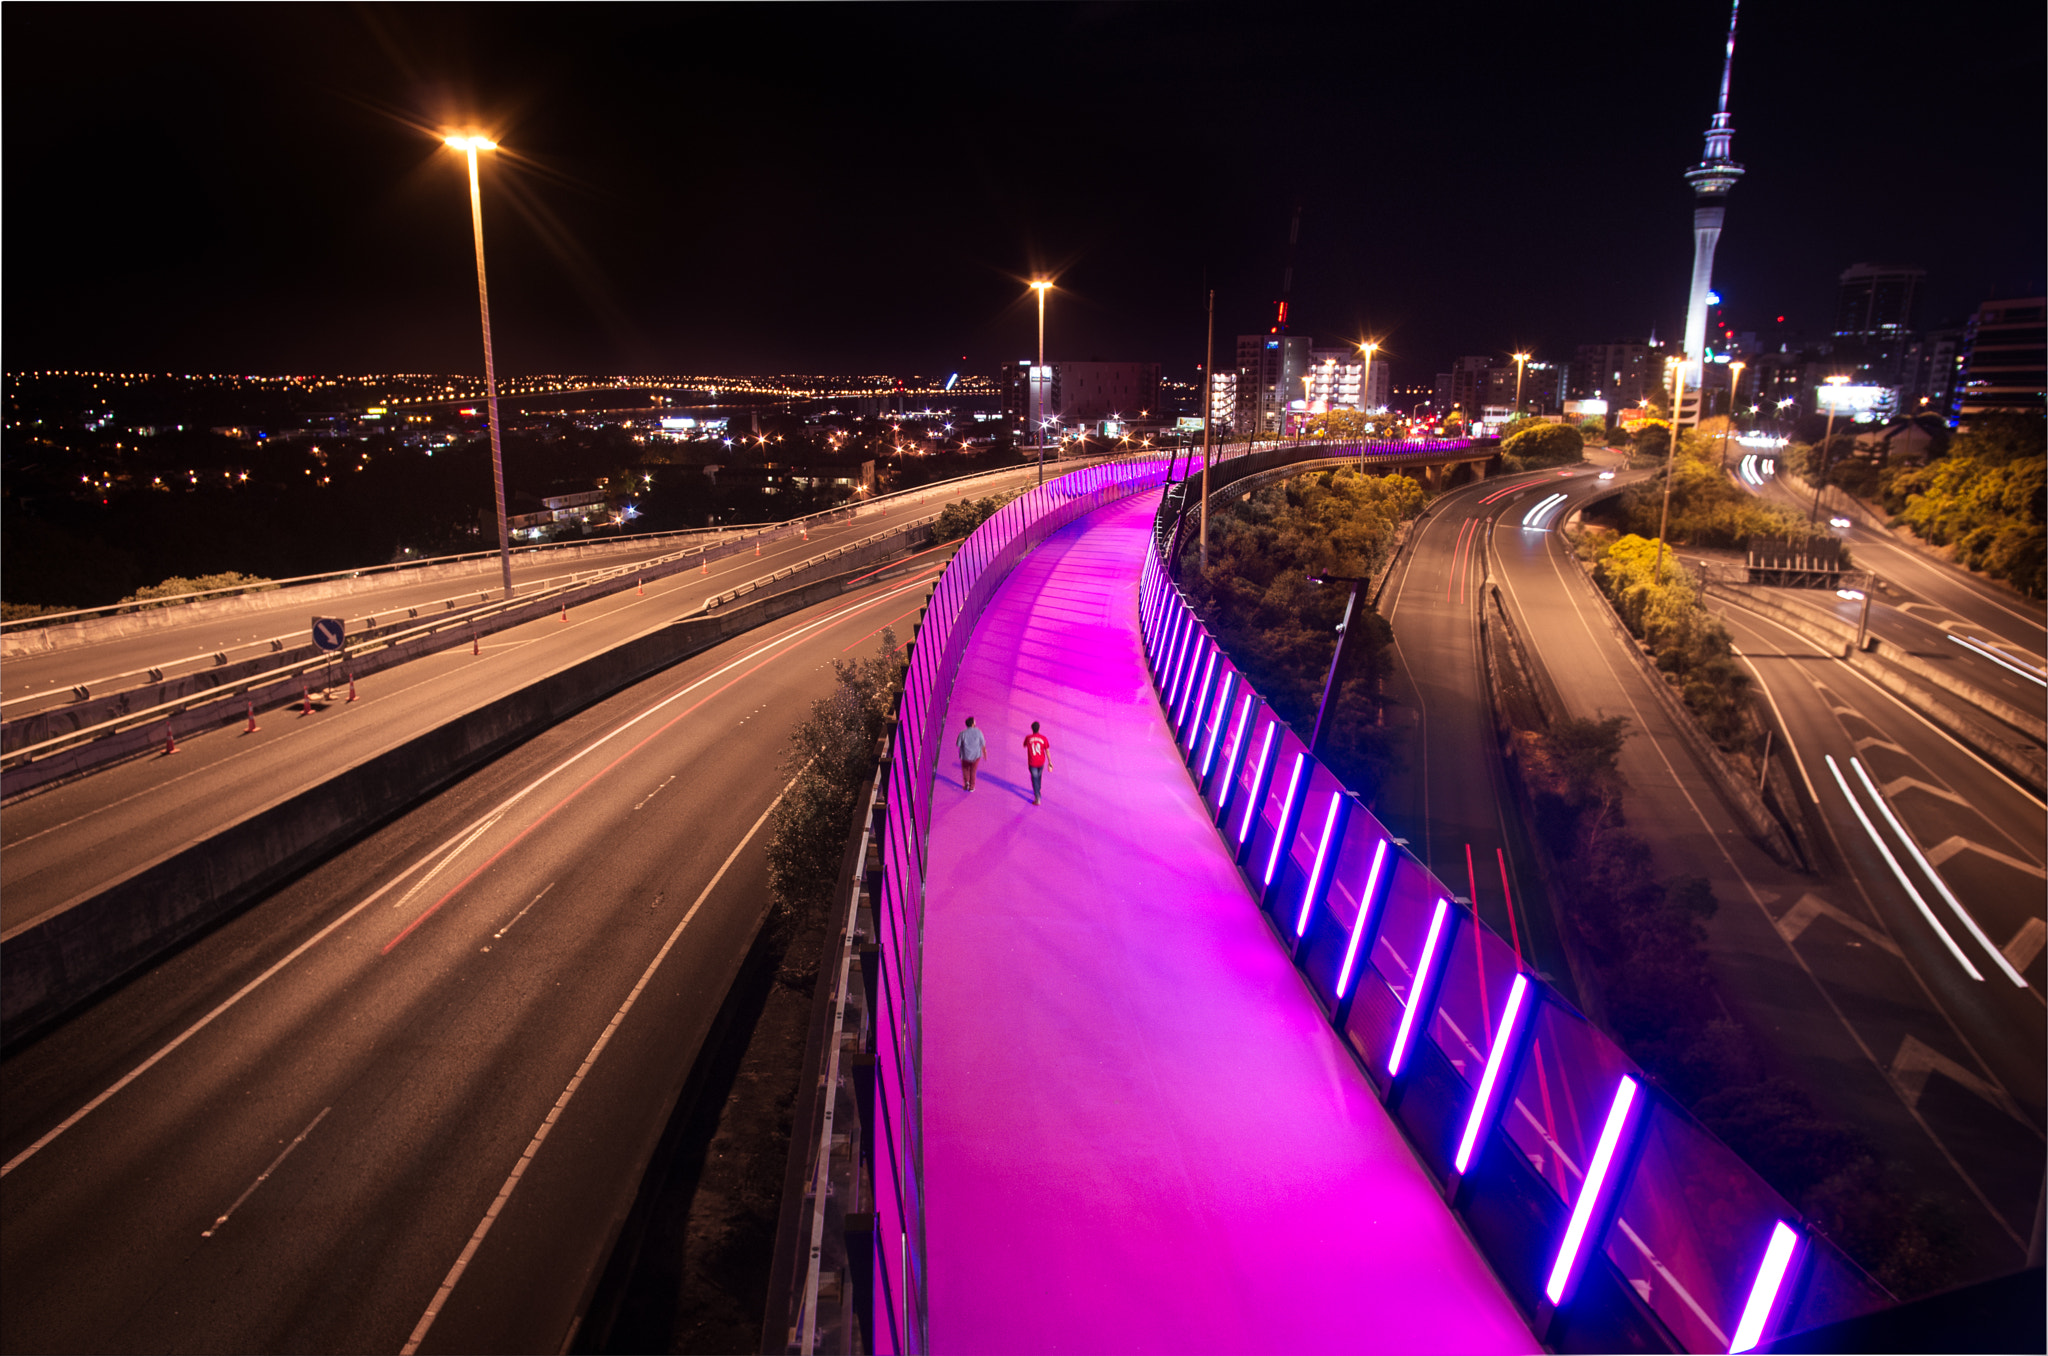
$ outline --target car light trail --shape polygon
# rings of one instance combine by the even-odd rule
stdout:
[[[1543,530],[1547,528],[1546,515],[1565,502],[1567,496],[1560,492],[1546,497],[1526,512],[1522,521],[1522,526],[1528,529]]]
[[[2041,686],[2048,687],[2048,678],[2044,678],[2040,672],[2014,662],[1984,643],[1972,638],[1967,639],[1951,634],[1948,639]]]
[[[1982,982],[1983,976],[1960,949],[1907,876],[1852,791],[1831,753],[1825,756],[1826,763],[1859,821],[1894,875],[1928,923],[1937,933],[1947,948],[1972,979]]]

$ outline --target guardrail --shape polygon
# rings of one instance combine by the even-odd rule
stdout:
[[[812,1075],[821,1080],[792,1134],[804,1166],[799,1238],[781,1238],[765,1326],[771,1335],[785,1322],[788,1351],[929,1352],[922,1156],[921,1008],[923,888],[930,803],[951,687],[977,618],[1016,563],[1045,538],[1090,511],[1164,483],[1170,462],[1157,456],[1101,464],[1066,474],[1013,500],[969,535],[942,574],[912,640],[896,724],[847,894],[834,908],[845,924],[825,962],[834,969],[833,1024],[822,1047],[829,1059]]]
[[[1138,592],[1143,646],[1161,704],[1196,790],[1264,915],[1331,1023],[1544,1346],[1555,1351],[1745,1351],[1780,1336],[1877,1310],[1896,1302],[1525,965],[1516,944],[1493,933],[1453,889],[1435,878],[1264,702],[1204,627],[1170,575],[1186,516],[1164,503]]]

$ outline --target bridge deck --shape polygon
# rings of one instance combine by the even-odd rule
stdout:
[[[942,761],[931,840],[925,951],[925,1105],[931,1341],[936,1352],[1533,1351],[1537,1345],[1295,976],[1205,821],[1150,693],[1135,623],[1135,589],[1152,510],[1149,496],[1084,518],[1024,561],[990,604],[969,647],[953,697],[948,738],[973,714],[991,745],[973,796],[962,791],[957,762]],[[1020,741],[1035,718],[1053,742],[1044,806],[1033,807]]]

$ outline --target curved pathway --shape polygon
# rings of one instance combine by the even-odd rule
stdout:
[[[1207,823],[1154,701],[1137,634],[1135,590],[1154,507],[1147,496],[1096,513],[1058,534],[1018,566],[980,619],[954,687],[947,740],[971,714],[990,738],[975,794],[962,790],[957,762],[941,760],[930,838],[924,968],[925,1165],[932,1349],[940,1353],[1077,1352],[1536,1351],[1536,1343],[1289,965]],[[1044,805],[1033,807],[1021,743],[1032,719],[1043,722],[1053,755]]]

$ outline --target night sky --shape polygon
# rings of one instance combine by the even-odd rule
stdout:
[[[248,372],[480,371],[465,174],[433,132],[465,123],[496,133],[507,149],[486,164],[485,213],[500,371],[981,372],[1033,351],[1033,320],[1020,280],[1051,270],[1050,357],[1159,360],[1185,378],[1201,359],[1203,287],[1216,289],[1220,363],[1236,333],[1269,324],[1294,205],[1303,207],[1291,327],[1327,341],[1382,336],[1400,382],[1425,381],[1454,355],[1532,346],[1538,358],[1569,359],[1572,344],[1678,328],[1692,249],[1685,168],[1698,159],[1719,76],[1725,3],[1607,5],[779,5],[370,7],[11,5],[4,10],[5,366]],[[1747,0],[1734,67],[1734,155],[1750,172],[1733,193],[1715,279],[1737,329],[1829,329],[1835,274],[1858,260],[1927,268],[1922,325],[1960,319],[1982,299],[2040,290],[2044,255],[2044,7],[2005,0],[1900,6]]]

